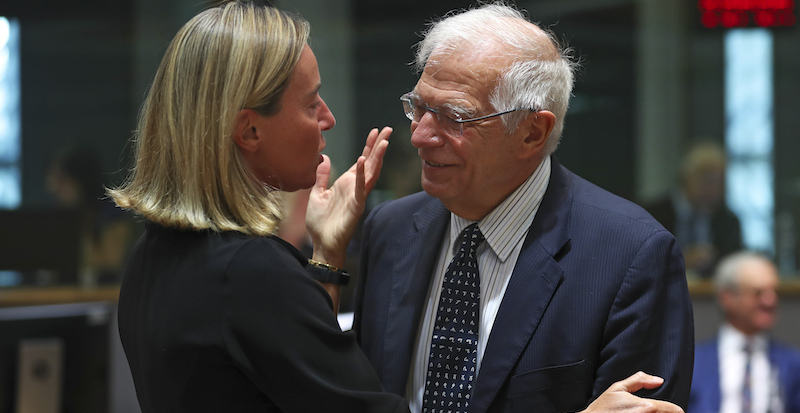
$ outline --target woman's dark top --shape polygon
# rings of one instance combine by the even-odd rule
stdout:
[[[383,393],[372,367],[358,347],[353,333],[341,331],[333,312],[330,297],[304,270],[305,258],[293,247],[276,237],[253,237],[234,232],[191,231],[173,230],[149,222],[146,231],[132,251],[120,291],[119,312],[120,335],[132,372],[138,398],[143,412],[388,412],[408,412],[407,403],[398,396]]]

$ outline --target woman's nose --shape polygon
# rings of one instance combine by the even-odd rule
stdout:
[[[325,102],[321,98],[321,103],[318,114],[318,121],[320,125],[320,129],[324,131],[328,130],[334,127],[336,123],[335,118]]]

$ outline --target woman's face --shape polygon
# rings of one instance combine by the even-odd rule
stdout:
[[[293,72],[288,85],[281,98],[279,112],[269,116],[259,116],[256,120],[254,126],[263,138],[256,157],[259,161],[250,165],[257,177],[268,184],[289,192],[313,186],[316,179],[316,168],[322,160],[321,153],[326,145],[322,132],[331,129],[335,124],[335,118],[318,93],[321,85],[319,72],[316,59],[311,49],[306,45]]]

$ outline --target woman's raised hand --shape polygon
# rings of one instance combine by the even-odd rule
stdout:
[[[361,156],[357,160],[347,171],[338,178],[330,188],[327,187],[331,170],[330,159],[325,155],[322,163],[318,166],[316,182],[311,191],[306,216],[306,224],[314,245],[314,259],[338,267],[344,266],[346,249],[365,207],[367,196],[376,184],[382,167],[384,154],[388,145],[388,139],[392,131],[391,127],[385,127],[381,130],[375,129],[370,131]]]

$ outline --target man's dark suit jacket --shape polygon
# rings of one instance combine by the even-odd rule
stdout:
[[[640,207],[607,192],[569,172],[553,159],[552,175],[544,198],[527,236],[489,338],[469,408],[470,412],[561,412],[581,410],[613,383],[639,370],[665,378],[665,384],[658,390],[638,393],[686,406],[691,382],[694,344],[692,310],[680,251],[674,237]],[[364,223],[361,276],[355,323],[361,346],[376,369],[385,390],[404,396],[410,364],[435,262],[449,221],[450,212],[438,201],[423,192],[378,206]]]
[[[721,398],[718,339],[714,338],[697,346],[694,373],[689,404],[687,413],[718,413],[721,405]],[[781,388],[781,399],[783,403],[784,413],[800,413],[800,352],[795,349],[770,340],[768,354],[771,365],[778,369],[778,378]]]

